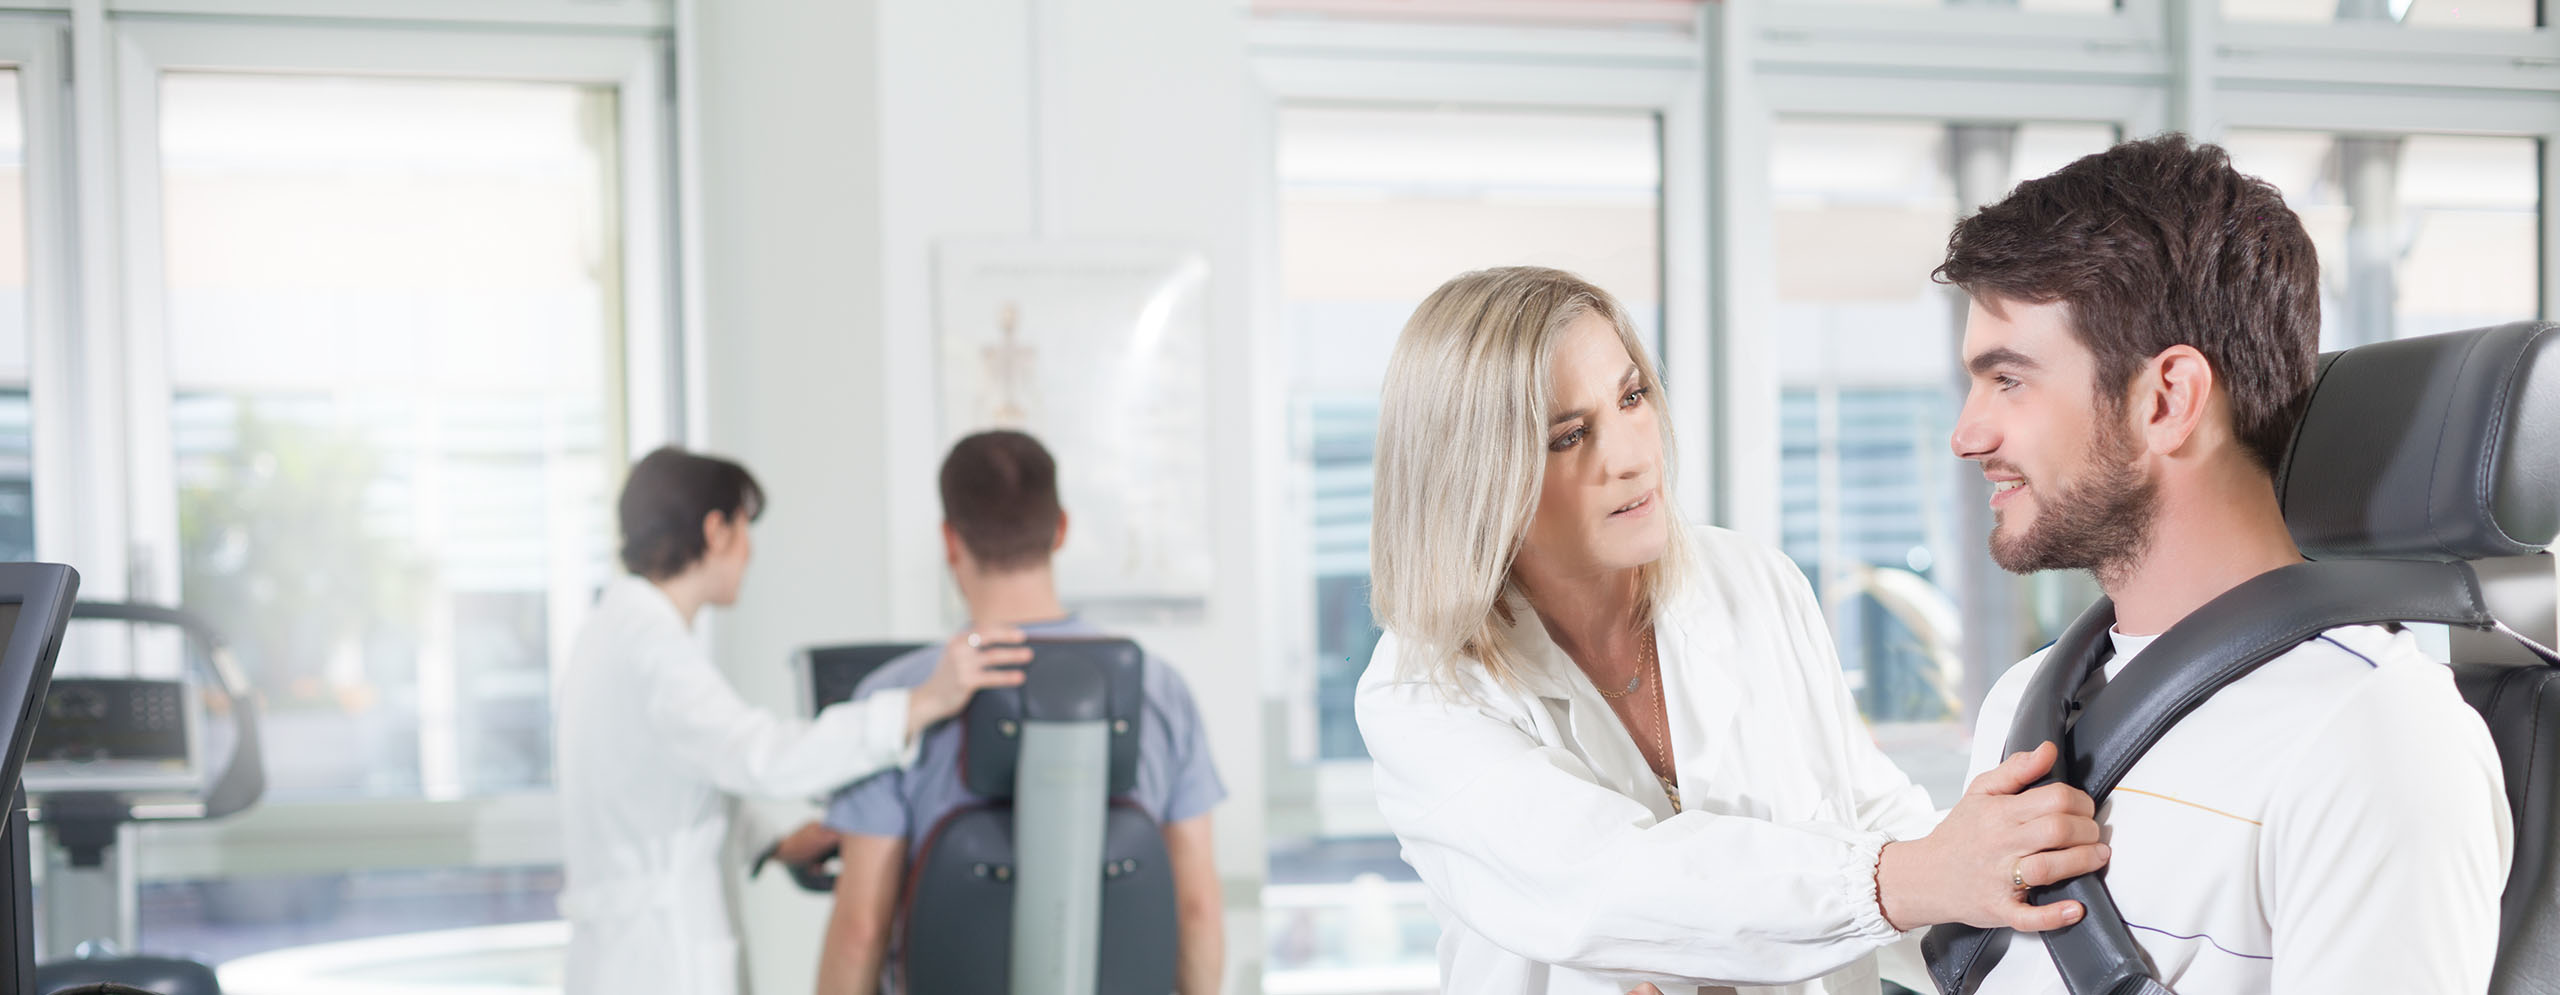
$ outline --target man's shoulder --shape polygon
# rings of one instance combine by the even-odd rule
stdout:
[[[2233,685],[2249,697],[2275,697],[2304,708],[2321,711],[2358,705],[2396,710],[2415,710],[2462,706],[2444,665],[2423,653],[2412,633],[2376,624],[2333,628],[2299,644],[2268,661]]]
[[[1149,651],[1145,656],[1143,696],[1149,709],[1190,724],[1198,723],[1197,707],[1192,693],[1183,675],[1161,656]]]
[[[2198,757],[2243,748],[2256,753],[2276,790],[2327,792],[2357,788],[2333,784],[2343,772],[2363,787],[2386,791],[2381,768],[2431,771],[2447,777],[2453,769],[2496,766],[2495,751],[2479,715],[2462,700],[2447,666],[2427,656],[2411,633],[2381,626],[2352,626],[2330,630],[2292,647],[2206,699],[2162,743],[2179,753]]]
[[[1997,730],[2005,731],[2014,712],[2022,699],[2025,688],[2050,654],[2052,648],[2049,644],[2010,666],[1997,677],[1986,695],[1979,713],[1987,720],[1997,718]],[[1985,730],[1992,728],[1986,720]]]
[[[2336,735],[2359,737],[2379,735],[2428,737],[2448,724],[2465,729],[2480,726],[2479,714],[2463,701],[2447,665],[2424,654],[2412,633],[2375,626],[2357,626],[2329,630],[2268,665],[2281,668],[2272,675],[2306,698],[2316,700],[2333,716],[2327,727]]]

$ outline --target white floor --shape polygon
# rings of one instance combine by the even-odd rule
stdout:
[[[239,958],[224,964],[217,973],[227,995],[337,995],[360,990],[372,995],[559,995],[568,924],[551,921],[448,930],[309,945]]]

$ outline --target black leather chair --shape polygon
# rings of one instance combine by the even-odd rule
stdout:
[[[1140,748],[1145,654],[1134,642],[1114,639],[1032,640],[1035,660],[1022,687],[979,691],[960,718],[962,781],[984,802],[951,814],[929,830],[906,877],[894,955],[908,992],[936,995],[1002,995],[1029,990],[1124,995],[1166,995],[1174,986],[1178,933],[1172,875],[1159,824],[1127,797],[1134,788]],[[799,656],[804,694],[812,710],[846,699],[863,677],[913,645],[864,644],[808,649]],[[1018,965],[1041,981],[1029,989],[1013,984]]]
[[[2500,752],[2515,830],[2516,851],[2503,901],[2501,942],[2491,991],[2500,995],[2560,994],[2560,863],[2555,863],[2555,796],[2560,790],[2560,671],[2518,641],[2518,635],[2548,647],[2559,644],[2560,587],[2549,547],[2560,534],[2560,323],[2525,322],[2485,329],[2374,344],[2323,356],[2317,388],[2277,484],[2286,519],[2298,544],[2311,559],[2394,559],[2468,562],[2501,629],[2453,629],[2453,669],[2463,696],[2484,718]]]

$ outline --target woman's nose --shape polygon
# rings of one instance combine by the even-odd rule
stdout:
[[[1600,455],[1605,472],[1613,479],[1630,479],[1640,476],[1651,468],[1653,461],[1653,447],[1642,444],[1644,440],[1618,440],[1615,444],[1604,438],[1601,442]]]

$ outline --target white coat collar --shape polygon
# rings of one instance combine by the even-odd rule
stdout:
[[[1735,695],[1745,684],[1721,671],[1744,662],[1733,660],[1732,617],[1703,565],[1687,590],[1673,594],[1654,617],[1668,732],[1684,810],[1696,808],[1713,768],[1708,752],[1727,740],[1741,706]],[[1617,790],[1653,808],[1661,818],[1670,815],[1637,740],[1575,663],[1553,640],[1533,610],[1517,597],[1510,599],[1516,620],[1513,630],[1522,665],[1516,678],[1525,692],[1563,704],[1566,726],[1596,774]]]
[[[653,617],[658,618],[680,631],[689,631],[690,627],[675,604],[657,584],[637,575],[624,574],[607,588],[602,600],[609,602],[621,602],[630,604]]]

